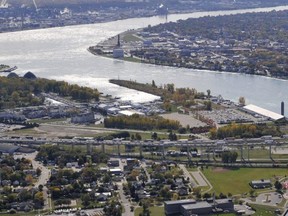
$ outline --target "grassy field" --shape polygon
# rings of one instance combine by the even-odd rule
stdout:
[[[271,206],[258,205],[254,204],[250,204],[253,209],[256,210],[256,213],[252,215],[255,216],[272,216],[276,215],[274,211],[278,208],[276,208]]]
[[[275,181],[275,177],[283,177],[288,174],[288,169],[263,168],[247,168],[233,169],[213,168],[209,167],[208,169],[204,169],[203,172],[212,185],[214,189],[211,191],[215,191],[217,195],[221,192],[227,195],[229,193],[234,194],[232,195],[238,194],[249,193],[250,189],[249,182],[253,180],[269,179],[273,182]]]
[[[142,39],[132,34],[128,34],[124,36],[123,39],[124,42],[131,42],[140,41],[144,41]]]
[[[149,208],[151,213],[150,216],[165,216],[164,209],[164,207],[153,206],[155,207],[151,207]],[[141,208],[136,208],[134,214],[135,216],[139,216],[139,214],[144,210]]]

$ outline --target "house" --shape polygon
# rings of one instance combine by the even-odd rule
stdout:
[[[107,164],[109,167],[119,167],[119,160],[109,160]]]
[[[113,168],[115,169],[110,169],[109,172],[110,174],[115,175],[122,175],[122,170],[119,168]]]
[[[267,180],[262,179],[260,180],[256,180],[252,181],[249,183],[252,188],[256,189],[267,188],[272,187],[272,184],[270,180],[269,179]]]

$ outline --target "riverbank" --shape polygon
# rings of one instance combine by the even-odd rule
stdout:
[[[225,98],[235,101],[241,96],[245,97],[247,102],[255,104],[278,113],[280,109],[280,101],[288,102],[285,94],[288,90],[287,81],[270,78],[232,73],[222,73],[189,69],[157,66],[150,64],[138,64],[91,55],[87,50],[89,46],[99,43],[105,39],[126,31],[129,29],[136,29],[146,27],[149,25],[153,26],[167,21],[160,17],[154,17],[152,18],[144,18],[124,20],[102,24],[85,25],[17,32],[0,34],[0,47],[2,47],[2,51],[0,55],[0,62],[7,65],[13,66],[17,62],[18,69],[16,74],[23,74],[24,71],[32,71],[36,76],[51,79],[64,80],[68,82],[99,89],[99,91],[117,97],[125,98],[127,100],[135,100],[139,101],[146,97],[141,93],[117,86],[109,83],[108,79],[117,79],[134,80],[144,83],[150,83],[153,79],[158,86],[168,83],[173,83],[178,87],[189,88],[193,87],[198,90],[204,92],[208,89],[211,89],[211,94],[216,96],[220,94]],[[198,13],[178,15],[169,15],[167,22],[187,19],[188,17],[216,16],[234,13],[246,13],[247,9],[242,11],[225,11]],[[269,10],[265,8],[252,10],[256,12]],[[286,9],[286,7],[279,8],[270,8],[269,11],[273,10]]]
[[[288,34],[284,32],[286,27],[282,25],[288,17],[288,11],[271,11],[273,12],[252,13],[214,17],[206,17],[195,19],[182,20],[176,23],[171,22],[153,27],[149,26],[143,29],[124,32],[114,37],[109,38],[93,47],[89,47],[90,52],[94,54],[122,59],[128,61],[144,63],[181,68],[239,73],[257,75],[282,79],[287,79],[288,75],[287,68],[284,63],[288,60],[286,53]],[[223,29],[223,23],[230,28],[220,31],[218,29]],[[272,25],[277,31],[271,32]],[[207,34],[207,29],[210,29],[211,33]],[[273,21],[277,17],[277,24]],[[282,38],[285,33],[287,37]],[[265,25],[261,24],[264,20]]]

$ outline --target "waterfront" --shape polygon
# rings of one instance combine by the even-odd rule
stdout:
[[[252,103],[274,111],[279,113],[281,101],[288,102],[285,93],[288,89],[287,85],[287,81],[249,75],[193,70],[181,68],[174,68],[127,62],[105,58],[98,56],[94,56],[87,51],[88,47],[126,30],[145,27],[149,24],[154,25],[168,21],[174,21],[191,17],[199,17],[209,15],[220,15],[241,13],[248,12],[256,12],[288,9],[288,6],[280,7],[260,9],[252,9],[232,11],[204,12],[200,12],[189,14],[182,14],[170,15],[166,18],[162,17],[138,18],[98,24],[45,29],[6,33],[0,34],[0,45],[1,49],[0,58],[0,63],[12,66],[17,65],[16,73],[23,73],[31,71],[40,77],[52,78],[94,87],[96,87],[105,94],[109,94],[126,99],[150,100],[153,96],[122,88],[108,83],[108,79],[113,78],[136,80],[139,82],[150,82],[155,79],[156,84],[174,83],[178,87],[184,87],[195,88],[200,91],[205,91],[209,88],[214,96],[220,94],[225,98],[237,101],[240,96],[244,96],[247,103]]]

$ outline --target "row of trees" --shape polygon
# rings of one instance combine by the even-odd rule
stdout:
[[[136,114],[135,114],[131,116],[121,116],[106,118],[104,121],[104,126],[108,128],[117,128],[124,129],[122,128],[133,129],[146,130],[161,129],[178,130],[181,124],[177,121],[165,119],[162,117],[157,116],[149,117],[143,116]]]
[[[259,125],[251,124],[240,124],[232,123],[228,125],[223,127],[218,128],[212,128],[210,131],[210,138],[213,139],[223,139],[228,137],[245,138],[256,138],[267,135],[277,136],[281,135],[280,129],[277,126],[264,124]]]
[[[43,164],[45,164],[49,161],[53,161],[54,162],[61,167],[64,167],[68,163],[77,161],[79,165],[82,165],[88,162],[97,163],[106,163],[109,159],[108,155],[105,154],[100,152],[94,151],[92,151],[90,156],[91,157],[87,158],[87,152],[82,149],[78,148],[73,149],[62,149],[58,146],[52,145],[45,145],[41,146],[38,153],[36,157],[36,160],[43,161]]]
[[[55,93],[61,96],[66,97],[70,97],[75,100],[80,101],[99,100],[99,92],[95,89],[90,88],[86,87],[82,87],[77,85],[71,85],[66,82],[62,81],[51,80],[45,79],[28,79],[16,77],[14,78],[0,77],[0,109],[6,108],[26,106],[43,104],[44,98],[40,97],[40,93]]]
[[[167,110],[171,109],[171,106],[170,101],[174,101],[177,105],[181,105],[184,107],[189,108],[190,106],[195,104],[195,103],[194,99],[198,99],[206,97],[204,96],[206,95],[202,92],[197,92],[196,88],[175,88],[174,84],[166,84],[159,86],[158,87],[153,79],[152,84],[148,83],[144,84],[143,83],[139,83],[135,81],[117,80],[110,80],[110,82],[118,85],[137,90],[160,96],[163,100],[164,101],[163,108]],[[209,103],[208,106],[209,108]]]

